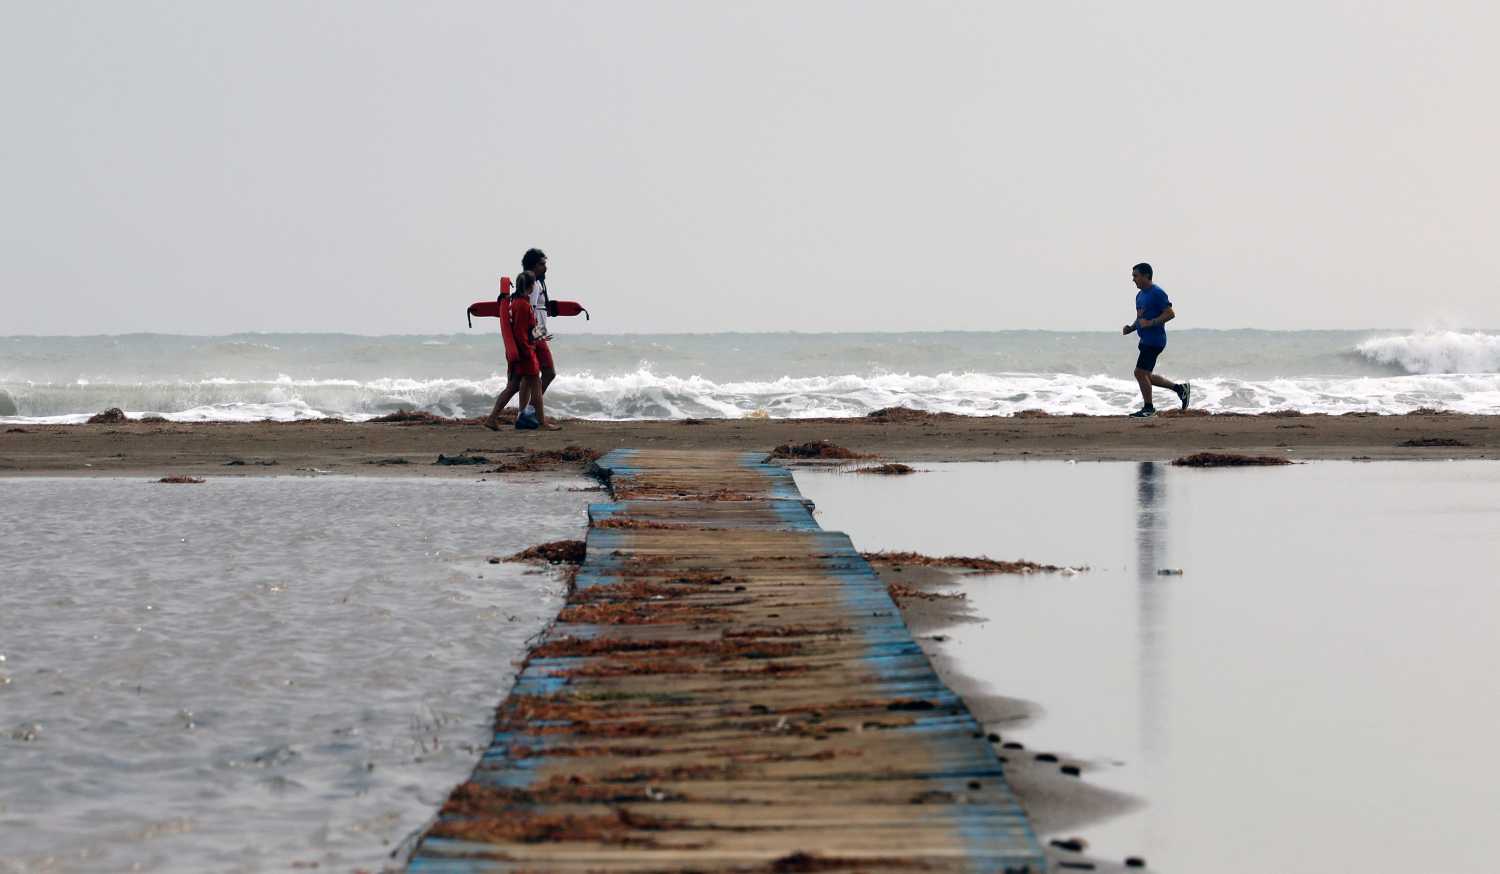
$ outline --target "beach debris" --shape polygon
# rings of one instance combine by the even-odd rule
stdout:
[[[1292,464],[1289,459],[1269,456],[1254,456],[1237,454],[1202,452],[1178,458],[1170,463],[1175,466],[1204,467],[1272,466]]]
[[[1188,418],[1207,417],[1213,414],[1206,410],[1194,408],[1191,408],[1186,410],[1176,409],[1163,410],[1158,412],[1158,417],[1171,418]]]
[[[559,540],[536,545],[516,553],[503,560],[514,562],[541,562],[551,564],[582,564],[586,554],[586,542],[581,540]],[[490,563],[498,563],[502,559],[492,558]]]
[[[1048,418],[1053,417],[1053,414],[1043,409],[1037,408],[1030,408],[1013,412],[1012,418]]]
[[[368,464],[385,466],[392,465],[405,465],[411,462],[403,457],[388,457],[384,458],[367,460],[363,463]]]
[[[202,484],[206,482],[205,479],[184,475],[172,475],[163,477],[155,482],[165,484]]]
[[[1305,414],[1301,411],[1296,409],[1289,408],[1270,411],[1260,414],[1267,417],[1281,418],[1282,417],[1299,417]]]
[[[456,421],[424,411],[409,411],[403,408],[389,414],[372,418],[368,421],[372,423],[394,423],[407,425],[420,424],[439,424],[450,423]]]
[[[1059,868],[1071,870],[1096,870],[1096,866],[1093,862],[1062,860],[1057,863]]]
[[[503,473],[512,472],[528,472],[557,469],[574,464],[588,465],[603,454],[590,448],[570,445],[558,450],[544,450],[529,452],[519,459],[499,461],[496,467],[489,472]]]
[[[930,866],[916,859],[890,858],[866,856],[856,857],[845,857],[823,856],[800,851],[776,859],[764,868],[748,869],[753,874],[820,874],[824,872],[856,872],[870,870],[893,870],[914,871],[931,870]]]
[[[166,423],[170,421],[163,416],[155,414],[150,414],[141,417],[138,421],[145,423]]]
[[[444,813],[462,813],[462,818],[442,819],[429,831],[432,836],[492,843],[516,841],[526,843],[588,842],[622,846],[653,847],[658,842],[637,833],[663,830],[683,825],[674,821],[633,813],[623,807],[613,808],[610,814],[540,814],[514,808],[499,808],[503,812],[497,815],[494,808],[465,803],[468,797],[453,801],[460,791],[456,790],[443,809]],[[459,809],[450,812],[449,804]]]
[[[781,444],[773,449],[772,456],[778,458],[807,459],[855,459],[869,457],[824,440],[815,440],[797,444]]]
[[[1454,438],[1438,437],[1422,437],[1405,440],[1395,445],[1402,447],[1460,447],[1469,446],[1470,444]]]
[[[1450,416],[1455,414],[1452,411],[1428,407],[1420,407],[1409,411],[1404,415],[1411,416]]]
[[[950,414],[939,414],[911,408],[898,406],[879,409],[868,414],[866,418],[877,421],[886,422],[907,422],[921,420]]]
[[[16,427],[6,429],[6,433],[29,433],[26,429],[17,427]]]
[[[1050,753],[1039,753],[1034,756],[1034,761],[1042,762],[1055,763],[1059,761],[1058,757],[1054,754]]]
[[[917,472],[913,467],[900,463],[886,463],[876,466],[854,468],[849,472],[863,474],[888,475],[905,475]]]
[[[485,456],[461,454],[453,456],[447,456],[440,453],[434,465],[469,465],[488,464],[489,460]]]
[[[990,573],[1004,573],[1025,574],[1043,572],[1062,572],[1063,567],[1022,560],[1012,561],[995,560],[984,556],[974,557],[953,556],[935,557],[908,551],[879,551],[861,553],[861,557],[870,562],[893,565],[911,565],[962,569]]]
[[[1180,576],[1184,574],[1183,569],[1177,568],[1161,568],[1156,571],[1157,576]]]
[[[699,425],[703,424],[703,420],[698,418],[690,418],[692,417],[679,420],[679,424],[684,425]]]
[[[11,738],[16,741],[27,742],[36,741],[41,735],[43,726],[38,723],[25,723],[16,727],[11,733]]]
[[[118,407],[112,407],[95,414],[87,419],[87,424],[116,424],[125,423],[130,421],[129,417]]]
[[[1051,846],[1070,852],[1081,853],[1088,847],[1088,843],[1084,838],[1075,836],[1067,838],[1055,838],[1049,841]]]
[[[953,593],[936,592],[900,583],[887,583],[887,589],[892,598],[899,602],[914,600],[963,600],[967,598],[966,594],[961,592]]]
[[[1077,777],[1081,776],[1081,769],[1075,765],[1062,765],[1059,769],[1061,773],[1065,775]]]
[[[1125,857],[1124,863],[1125,867],[1132,868],[1142,868],[1146,867],[1146,862],[1144,858],[1135,856]]]
[[[247,461],[240,458],[232,458],[224,463],[224,466],[244,466],[248,465],[259,466],[274,466],[278,464],[277,459],[258,459]]]

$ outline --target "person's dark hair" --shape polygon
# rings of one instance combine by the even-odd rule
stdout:
[[[515,282],[515,294],[522,296],[529,296],[532,288],[536,281],[536,276],[529,271],[524,271],[517,275]]]
[[[531,248],[526,251],[522,259],[522,264],[523,270],[529,271],[536,267],[546,256],[544,252],[537,248]]]
[[[1143,275],[1148,279],[1153,279],[1153,270],[1150,264],[1145,262],[1142,262],[1134,265],[1133,270]]]

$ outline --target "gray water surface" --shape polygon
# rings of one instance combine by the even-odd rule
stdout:
[[[822,526],[848,532],[861,549],[901,549],[1093,566],[1085,575],[970,578],[962,587],[983,623],[955,626],[948,645],[963,669],[1000,694],[1037,701],[1044,713],[1025,728],[1003,727],[1006,738],[1095,761],[1087,780],[1142,796],[1148,803],[1141,811],[1083,830],[1098,856],[1145,855],[1154,870],[1170,872],[1491,872],[1497,869],[1493,817],[1500,808],[1500,687],[1493,668],[1500,646],[1500,463],[1476,462],[1322,463],[1267,469],[1191,470],[1159,464],[1049,462],[935,465],[915,476],[892,478],[798,471],[798,486],[817,503]]]
[[[514,680],[514,661],[559,607],[564,586],[554,573],[486,560],[537,542],[581,536],[586,481],[539,477],[501,481],[216,478],[203,485],[160,485],[141,479],[0,479],[0,871],[258,871],[317,866],[320,870],[380,869],[403,838],[423,825],[488,744],[493,709]]]

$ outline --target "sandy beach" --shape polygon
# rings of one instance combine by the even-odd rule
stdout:
[[[1294,460],[1335,459],[1425,460],[1492,458],[1500,456],[1500,417],[1453,414],[1365,415],[1163,415],[1143,421],[1117,417],[1062,416],[966,417],[900,411],[894,415],[842,419],[706,420],[605,422],[566,419],[558,432],[489,431],[470,421],[413,424],[328,421],[283,423],[182,423],[133,421],[119,424],[9,426],[0,431],[0,475],[120,474],[275,475],[322,471],[350,475],[472,475],[481,465],[434,465],[439,455],[473,454],[497,462],[529,452],[579,446],[602,453],[618,447],[770,450],[776,446],[823,439],[861,454],[889,460],[927,462],[1032,459],[1121,460],[1168,460],[1184,454],[1206,451],[1280,455]]]

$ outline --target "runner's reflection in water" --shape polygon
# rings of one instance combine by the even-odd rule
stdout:
[[[1164,776],[1154,773],[1169,744],[1167,717],[1169,710],[1167,613],[1170,582],[1176,577],[1157,575],[1157,569],[1167,567],[1167,529],[1169,517],[1166,498],[1166,465],[1148,461],[1138,463],[1136,485],[1136,550],[1138,613],[1137,618],[1139,719],[1140,747],[1146,760],[1142,764],[1148,785],[1158,784]],[[1146,813],[1147,846],[1156,846],[1159,835],[1153,834],[1152,822],[1167,822],[1164,810]]]

